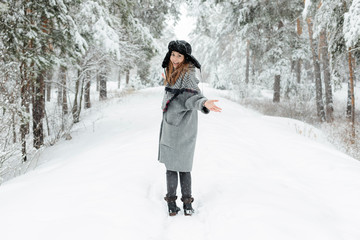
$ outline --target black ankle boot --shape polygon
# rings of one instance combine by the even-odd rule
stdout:
[[[168,204],[168,208],[169,216],[174,216],[181,210],[179,209],[181,208],[177,207],[176,202],[177,196],[173,196],[175,197],[165,197],[165,202],[166,200]]]
[[[182,197],[181,199],[183,203],[183,207],[185,216],[190,216],[194,213],[194,209],[192,207],[192,203],[194,200],[194,198],[190,197]]]

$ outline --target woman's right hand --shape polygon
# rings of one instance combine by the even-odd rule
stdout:
[[[220,107],[216,106],[214,102],[218,102],[220,100],[207,100],[204,104],[205,107],[211,111],[217,112],[221,112],[223,110]]]

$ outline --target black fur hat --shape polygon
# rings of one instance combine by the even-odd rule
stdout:
[[[194,66],[200,69],[201,68],[201,64],[191,55],[192,50],[191,45],[187,42],[183,40],[174,40],[176,41],[171,41],[168,46],[168,52],[165,57],[162,64],[162,67],[165,68],[167,67],[170,61],[171,52],[174,51],[178,52],[183,55],[184,55],[186,60],[189,61],[194,64]]]

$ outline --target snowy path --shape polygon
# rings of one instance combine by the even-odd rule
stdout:
[[[266,117],[251,111],[218,96],[216,91],[205,88],[205,94],[210,98],[219,98],[223,112],[219,114],[199,115],[199,132],[193,172],[193,188],[195,215],[187,218],[181,213],[175,217],[168,217],[164,197],[165,191],[165,167],[157,162],[157,152],[158,134],[161,118],[160,104],[162,96],[162,88],[154,88],[137,92],[101,109],[93,109],[85,121],[87,127],[74,132],[72,141],[64,141],[46,150],[39,160],[44,163],[35,170],[4,184],[0,187],[0,239],[5,240],[31,240],[130,239],[173,240],[180,239],[213,240],[226,239],[263,240],[272,239],[281,240],[304,239],[329,240],[360,240],[360,163],[336,150],[324,141],[316,129],[295,120]]]

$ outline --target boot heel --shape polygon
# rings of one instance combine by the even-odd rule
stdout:
[[[192,215],[194,212],[193,208],[192,210],[184,210],[184,215],[187,216],[192,216]]]
[[[177,215],[177,213],[181,210],[179,209],[181,208],[177,207],[176,202],[177,196],[173,196],[175,197],[165,197],[164,199],[168,204],[168,210],[169,216],[173,216]]]
[[[194,200],[194,198],[190,197],[182,197],[181,199],[183,203],[184,215],[187,216],[193,216],[191,215],[195,212],[193,208],[192,207],[192,203]]]

